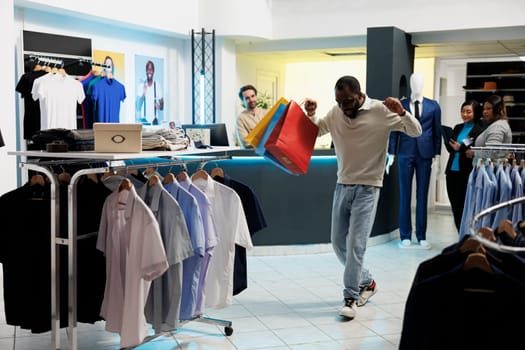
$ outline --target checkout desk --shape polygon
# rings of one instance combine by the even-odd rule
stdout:
[[[252,239],[255,246],[330,243],[331,212],[333,192],[335,187],[337,166],[334,151],[330,149],[314,150],[307,174],[298,176],[288,174],[269,162],[263,157],[256,155],[253,150],[237,150],[228,152],[233,158],[228,160],[211,161],[204,167],[209,173],[214,166],[220,166],[226,175],[249,186],[258,196],[267,224],[266,228],[256,233]],[[381,192],[376,217],[371,236],[377,236],[389,233],[398,228],[399,191],[398,187],[397,168],[394,164],[390,169],[390,175],[385,174],[384,183]]]

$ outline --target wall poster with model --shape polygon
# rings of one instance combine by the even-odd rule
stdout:
[[[164,124],[164,83],[163,79],[164,75],[164,59],[137,55],[135,57],[135,78],[136,83],[135,100],[135,110],[136,122],[146,125],[160,125]]]

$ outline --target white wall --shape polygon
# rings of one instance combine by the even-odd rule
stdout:
[[[238,101],[237,94],[238,88],[236,70],[237,61],[236,60],[235,45],[232,40],[222,39],[217,39],[217,45],[218,49],[216,55],[216,81],[217,85],[216,92],[216,121],[221,122],[226,124],[229,141],[230,145],[235,145],[236,141],[235,124],[237,113],[236,102]]]

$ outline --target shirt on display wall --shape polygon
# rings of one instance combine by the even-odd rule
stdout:
[[[124,75],[124,54],[113,52],[93,50],[93,60],[102,63],[100,67],[94,66],[91,72],[80,78],[87,98],[83,106],[84,111],[83,116],[83,127],[91,129],[94,122],[109,122],[116,123],[120,122],[120,113],[121,103],[126,99],[126,93],[122,78]]]
[[[34,80],[31,93],[33,99],[39,101],[40,113],[40,129],[47,129],[60,128],[71,129],[77,129],[77,104],[82,103],[85,98],[85,94],[79,81],[66,74],[56,73],[51,72],[41,77]]]

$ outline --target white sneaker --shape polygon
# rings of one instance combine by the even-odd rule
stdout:
[[[344,317],[347,318],[351,319],[355,318],[356,314],[356,309],[357,309],[355,300],[351,298],[345,298],[343,307],[340,310],[339,315]]]
[[[431,245],[428,241],[424,240],[420,240],[422,241],[419,241],[419,244],[422,249],[431,249]]]
[[[411,244],[411,240],[407,239],[402,240],[399,244],[398,244],[400,248],[410,248],[412,243]]]

